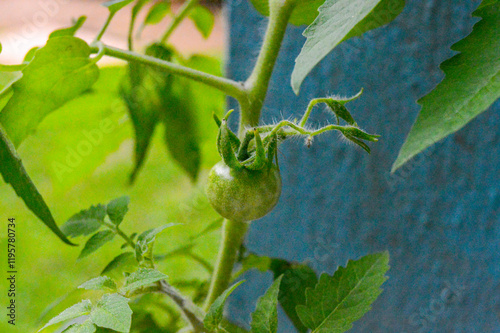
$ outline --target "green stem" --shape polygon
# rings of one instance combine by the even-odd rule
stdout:
[[[107,221],[104,221],[104,225],[113,231],[123,239],[124,239],[129,246],[133,249],[135,249],[135,244],[131,239],[131,238],[126,235],[119,227],[112,223]]]
[[[309,117],[315,105],[322,103],[325,103],[331,99],[328,98],[318,98],[311,100],[306,111],[304,115],[299,123],[299,126],[303,127],[306,124]]]
[[[194,333],[202,333],[206,332],[203,322],[204,313],[195,305],[187,298],[180,294],[180,292],[165,281],[161,279],[157,284],[159,288],[159,292],[163,293],[171,298],[181,310],[185,318],[191,325]]]
[[[173,19],[164,35],[163,35],[161,39],[161,43],[165,43],[178,26],[185,18],[196,5],[198,5],[199,1],[200,0],[187,0],[180,9],[178,14]]]
[[[134,52],[112,47],[107,45],[103,45],[105,55],[131,62],[136,62],[158,68],[166,71],[172,74],[177,75],[200,82],[215,88],[239,100],[244,98],[246,94],[243,85],[235,81],[226,78],[213,75],[177,64]],[[96,47],[92,49],[94,53],[98,51]]]
[[[296,4],[296,0],[270,0],[270,12],[269,21],[261,50],[254,68],[250,76],[244,84],[248,92],[248,99],[241,105],[240,128],[240,135],[246,126],[257,126],[259,122],[261,110],[267,93],[271,76],[286,32],[286,28],[290,17]]]
[[[98,34],[94,41],[95,42],[100,41],[100,40],[104,34],[108,27],[116,12],[110,12],[109,16],[108,16],[107,20],[101,30]]]
[[[204,310],[207,311],[211,305],[228,287],[231,280],[232,272],[234,265],[236,261],[237,255],[249,226],[249,224],[244,222],[237,222],[226,219],[223,224],[221,245],[218,256],[217,261],[206,301],[205,300]]]

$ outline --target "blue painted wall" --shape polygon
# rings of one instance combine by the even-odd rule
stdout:
[[[384,286],[384,292],[368,315],[354,325],[353,332],[500,332],[500,130],[500,102],[478,117],[457,133],[429,149],[392,176],[389,170],[419,110],[415,101],[433,88],[443,77],[438,65],[453,54],[449,47],[469,33],[477,20],[470,15],[480,2],[468,0],[408,0],[406,9],[398,19],[389,25],[342,44],[315,69],[305,82],[299,97],[294,96],[289,83],[294,60],[304,42],[301,28],[290,27],[273,78],[263,117],[264,122],[302,114],[309,99],[330,94],[352,95],[365,88],[362,98],[350,104],[356,120],[365,129],[382,135],[382,141],[373,145],[371,156],[339,139],[335,133],[319,138],[309,150],[299,141],[284,143],[280,155],[284,187],[281,201],[273,213],[252,225],[247,241],[249,249],[260,254],[308,262],[319,272],[333,273],[338,265],[345,265],[348,258],[357,258],[368,253],[389,249],[391,256],[390,278]],[[231,77],[241,80],[246,78],[256,57],[255,47],[259,44],[267,21],[253,10],[248,0],[233,0],[228,3],[231,30],[228,71]],[[252,272],[246,275],[247,282],[230,300],[231,317],[241,323],[248,323],[257,298],[270,284],[271,276]],[[281,312],[279,332],[295,332]],[[318,124],[333,120],[325,113],[318,113],[314,119]]]

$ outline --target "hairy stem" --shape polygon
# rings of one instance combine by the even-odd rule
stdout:
[[[296,4],[296,0],[270,0],[270,13],[268,25],[261,50],[254,68],[250,76],[244,84],[248,92],[248,98],[241,106],[240,126],[239,133],[241,134],[246,126],[257,126],[259,122],[261,111],[268,89],[271,76],[286,32],[286,28],[290,17]]]
[[[318,98],[311,100],[309,104],[305,113],[301,119],[300,123],[299,121],[299,126],[303,127],[306,124],[309,117],[315,105],[322,103],[326,103],[329,99],[330,98]]]
[[[189,299],[184,297],[180,292],[163,280],[158,282],[159,292],[164,294],[170,297],[177,305],[181,310],[183,314],[186,319],[192,326],[194,333],[201,333],[205,332],[204,326],[202,318],[204,317],[203,313],[196,313],[201,312]]]
[[[199,0],[187,0],[180,9],[178,15],[177,13],[167,29],[165,33],[162,37],[161,39],[161,43],[165,43],[178,26],[186,17],[190,12],[199,2]]]
[[[191,79],[195,81],[200,82],[215,88],[239,100],[244,98],[246,94],[242,84],[226,78],[213,75],[177,64],[149,56],[130,51],[124,50],[106,45],[103,45],[105,55],[131,62],[136,62],[158,68],[166,71],[172,74],[177,75]],[[97,48],[91,48],[94,53],[98,52]]]
[[[228,287],[231,280],[232,272],[237,256],[245,235],[248,229],[249,224],[244,222],[237,222],[226,219],[223,224],[221,245],[218,256],[208,295],[204,307],[205,311],[207,311],[211,305]]]
[[[246,80],[242,93],[237,99],[240,104],[241,111],[240,116],[239,135],[243,139],[246,127],[257,126],[259,122],[261,111],[268,89],[270,79],[285,35],[288,22],[297,0],[270,0],[270,17],[262,48],[250,77]],[[225,220],[222,232],[222,242],[211,283],[208,296],[204,306],[205,310],[226,290],[229,285],[237,254],[250,224]]]

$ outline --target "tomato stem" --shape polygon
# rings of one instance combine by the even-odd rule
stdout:
[[[101,45],[105,55],[130,62],[135,62],[161,69],[172,74],[187,78],[210,86],[215,88],[238,100],[242,100],[246,98],[246,92],[241,83],[226,78],[213,75],[164,60],[130,51],[117,48],[104,44]],[[91,49],[93,53],[97,53],[101,50],[94,46]]]
[[[291,0],[281,1],[275,0],[270,2],[270,10],[269,21],[261,50],[258,57],[257,61],[251,74],[245,83],[245,87],[248,93],[248,99],[243,103],[240,120],[240,136],[246,127],[258,125],[261,112],[267,93],[271,76],[285,35],[288,22],[296,4],[296,0]]]
[[[221,247],[220,245],[217,261],[210,285],[209,293],[205,302],[204,309],[206,312],[210,308],[211,304],[227,289],[231,281],[233,267],[236,261],[237,255],[245,236],[250,223],[232,221],[225,218],[222,231]]]

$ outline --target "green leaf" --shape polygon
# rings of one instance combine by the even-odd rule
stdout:
[[[105,67],[100,69],[99,79],[90,90],[72,100],[46,117],[38,127],[35,135],[29,138],[22,148],[26,155],[34,155],[39,156],[38,165],[45,166],[44,172],[49,177],[56,196],[64,196],[68,190],[76,185],[87,181],[97,168],[104,163],[109,155],[119,149],[123,142],[131,137],[132,132],[127,119],[127,110],[119,95],[119,86],[125,71],[125,67]],[[41,147],[52,147],[41,154],[37,154]]]
[[[172,77],[172,81],[167,81],[165,85],[161,84],[157,86],[162,108],[161,120],[165,128],[165,143],[173,159],[180,165],[193,181],[196,180],[200,168],[201,160],[201,155],[199,143],[199,138],[195,114],[198,112],[203,112],[203,109],[197,109],[193,101],[196,97],[192,89],[192,84],[189,80],[177,77]],[[151,49],[151,54],[156,55],[162,55],[162,50],[156,47]],[[183,64],[190,67],[189,62]]]
[[[96,327],[90,320],[86,320],[84,323],[80,324],[76,324],[72,325],[63,331],[63,333],[92,333],[96,332]]]
[[[172,79],[171,75],[137,63],[130,63],[128,67],[128,78],[124,80],[121,90],[121,95],[127,106],[128,110],[135,132],[135,164],[134,169],[131,175],[131,182],[134,181],[144,162],[152,137],[157,126],[160,121],[162,110],[161,98],[158,86],[161,85],[165,90],[171,83]],[[157,51],[162,50],[162,59],[170,62],[172,55],[172,50],[158,46]],[[151,55],[153,46],[149,46],[147,53]]]
[[[18,71],[12,72],[0,72],[0,110],[3,109],[12,96],[13,94],[12,85],[22,77],[22,72]]]
[[[158,234],[164,230],[170,227],[178,225],[174,223],[171,223],[166,225],[148,230],[139,235],[136,242],[136,246],[135,250],[136,254],[136,258],[138,262],[142,261],[143,257],[147,257],[146,259],[152,260],[152,254],[154,243]]]
[[[104,245],[105,244],[113,239],[115,235],[113,231],[109,230],[105,230],[97,233],[92,236],[86,243],[78,258],[78,260],[82,259],[87,256],[94,252]]]
[[[116,257],[105,267],[101,273],[101,275],[103,275],[115,270],[119,268],[129,269],[133,267],[135,268],[137,264],[134,253],[130,252],[124,252]]]
[[[148,13],[144,22],[144,25],[154,25],[160,23],[170,11],[170,2],[168,1],[160,1],[153,5],[150,9]]]
[[[283,309],[294,325],[300,333],[306,333],[308,330],[302,323],[297,313],[296,308],[298,305],[302,305],[306,303],[306,288],[314,288],[318,281],[317,275],[311,268],[306,265],[300,264],[293,264],[289,267],[278,269],[273,269],[275,278],[283,273],[278,299]]]
[[[23,77],[12,85],[13,95],[0,114],[0,122],[3,126],[16,147],[31,133],[46,116],[66,103],[75,98],[87,90],[98,80],[99,70],[94,61],[89,58],[91,52],[89,46],[82,40],[74,37],[64,36],[50,39],[46,45],[37,51],[33,60],[23,70]]]
[[[93,308],[90,314],[90,318],[95,325],[102,327],[111,329],[120,332],[130,332],[132,311],[128,304],[128,299],[118,294],[108,294],[103,296]]]
[[[220,91],[190,80],[171,76],[170,74],[136,64],[129,67],[129,78],[125,80],[122,89],[122,95],[126,103],[135,131],[135,167],[131,177],[131,182],[135,179],[145,159],[152,136],[158,124],[163,123],[165,127],[165,141],[172,158],[194,179],[199,171],[201,161],[200,142],[211,140],[213,132],[207,131],[203,124],[207,123],[213,112],[219,113],[223,110],[225,101],[224,96]],[[180,62],[185,66],[219,76],[223,75],[220,62],[217,58],[195,55],[186,60],[175,57],[175,51],[160,45],[153,45],[148,48],[147,54],[158,58]],[[207,147],[208,152],[212,147]]]
[[[124,7],[133,2],[135,0],[111,0],[113,1],[108,1],[102,4],[104,6],[108,8],[110,12],[111,13],[115,13],[120,10]]]
[[[109,289],[113,291],[117,291],[117,286],[114,280],[106,276],[99,276],[84,283],[79,286],[78,288],[82,289],[91,290],[104,290]]]
[[[47,327],[70,319],[74,319],[90,313],[92,304],[90,300],[84,300],[76,304],[65,310],[55,317],[50,320],[47,324],[38,331],[39,332]]]
[[[168,278],[168,276],[162,273],[157,270],[149,268],[139,268],[139,270],[131,274],[127,277],[125,286],[120,289],[120,293],[124,294],[149,285],[151,284]]]
[[[193,8],[189,14],[189,18],[194,22],[198,30],[202,35],[205,39],[209,37],[213,29],[215,21],[213,13],[210,10],[203,6],[197,6]]]
[[[260,297],[257,303],[256,311],[252,314],[252,318],[251,329],[252,333],[276,333],[278,328],[278,323],[277,308],[278,298],[282,276],[281,276],[276,279],[271,286],[267,291],[264,296]]]
[[[96,206],[91,206],[89,209],[80,211],[80,212],[72,216],[68,221],[64,223],[61,227],[62,232],[69,237],[87,236],[97,231],[103,224],[106,213],[106,207],[100,204]]]
[[[13,188],[18,196],[23,200],[28,208],[50,229],[63,241],[68,244],[73,245],[59,228],[56,223],[52,215],[48,206],[27,173],[13,145],[9,139],[0,123],[0,172],[5,182],[10,184]]]
[[[318,15],[318,9],[326,0],[299,0],[290,18],[289,23],[299,26],[302,25],[308,25],[312,23]],[[269,16],[269,0],[249,0],[254,6],[261,14],[265,16]]]
[[[219,332],[221,323],[223,319],[223,312],[226,300],[231,293],[240,285],[245,281],[240,281],[229,288],[222,293],[214,302],[209,309],[204,319],[204,324],[205,328],[211,332]]]
[[[109,202],[106,208],[107,213],[111,221],[117,226],[119,226],[127,212],[128,212],[128,205],[131,199],[127,196],[122,196]]]
[[[22,72],[18,71],[13,71],[15,72],[0,72],[0,94],[5,94],[5,91],[11,87],[13,83],[19,80],[22,76]]]
[[[271,269],[272,264],[274,259],[266,256],[259,256],[253,253],[250,253],[241,260],[241,268],[235,273],[234,278],[236,278],[240,276],[244,273],[251,269],[256,269],[261,272],[265,272]]]
[[[387,24],[397,17],[404,7],[405,0],[326,0],[324,4],[319,8],[319,15],[311,25],[303,33],[307,40],[296,60],[295,67],[293,71],[291,84],[294,91],[297,95],[304,79],[317,64],[341,42],[353,37],[360,35],[365,32]]]
[[[442,63],[441,68],[446,75],[444,79],[435,89],[418,101],[422,108],[392,168],[392,173],[417,154],[452,133],[456,132],[477,116],[490,107],[500,96],[500,59],[499,55],[500,45],[500,1],[484,0],[472,15],[483,18],[474,27],[472,32],[469,36],[452,46],[452,50],[461,52]]]
[[[388,269],[389,254],[386,252],[369,255],[355,261],[349,261],[346,268],[340,267],[333,276],[322,274],[318,283],[315,288],[306,290],[306,305],[299,305],[296,309],[299,317],[305,326],[311,329],[313,333],[341,333],[351,328],[353,322],[359,319],[370,310],[371,305],[382,291],[380,287],[386,279],[384,275]]]
[[[56,30],[49,35],[49,39],[52,38],[64,36],[74,36],[77,31],[82,27],[85,22],[87,17],[85,16],[80,16],[76,22],[74,22],[73,26],[66,28]]]
[[[27,63],[32,61],[33,60],[36,53],[40,48],[41,47],[33,47],[27,52],[24,58],[23,62],[25,62]]]
[[[189,81],[175,78],[168,73],[142,65],[132,64],[129,68],[130,82],[123,85],[122,95],[128,107],[136,135],[135,159],[136,163],[130,179],[134,180],[144,161],[154,131],[159,123],[163,123],[165,127],[165,140],[167,147],[175,161],[184,169],[194,181],[200,168],[200,151],[194,112],[202,112],[192,107],[192,94],[189,88]],[[174,51],[159,44],[153,44],[147,48],[146,54],[168,61],[172,59]]]

